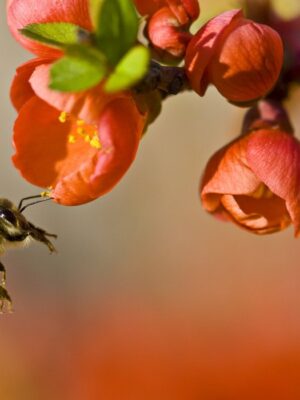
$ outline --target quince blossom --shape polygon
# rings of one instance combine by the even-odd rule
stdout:
[[[11,0],[8,4],[8,23],[17,40],[27,49],[39,56],[19,67],[11,89],[12,101],[19,113],[14,128],[14,144],[16,152],[12,160],[25,179],[36,185],[49,188],[51,197],[57,202],[66,205],[78,205],[95,199],[111,190],[126,172],[134,159],[146,122],[146,112],[142,113],[136,105],[133,95],[129,92],[122,92],[112,95],[106,94],[100,85],[92,89],[74,94],[61,93],[48,89],[49,73],[52,64],[62,54],[60,51],[22,37],[17,30],[31,23],[52,22],[71,22],[91,31],[91,24],[88,11],[88,2],[83,0],[58,2],[54,0]]]
[[[268,26],[256,23],[244,18],[241,10],[232,10],[223,13],[211,20],[198,31],[188,44],[185,61],[186,72],[193,90],[197,92],[200,96],[204,95],[209,84],[213,84],[222,95],[232,102],[237,103],[248,103],[261,98],[271,90],[277,81],[283,63],[283,47],[281,39],[277,32]]]
[[[201,186],[201,197],[204,208],[215,216],[224,220],[231,221],[253,233],[260,234],[272,233],[283,229],[293,223],[296,237],[300,235],[300,143],[293,135],[289,124],[285,117],[282,109],[278,112],[277,105],[263,101],[257,108],[250,110],[246,122],[243,134],[238,138],[224,147],[212,156],[205,170]]]

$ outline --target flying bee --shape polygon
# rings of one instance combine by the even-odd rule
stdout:
[[[56,251],[54,246],[48,238],[49,237],[56,238],[57,235],[48,233],[44,230],[34,225],[25,218],[23,211],[28,207],[43,201],[50,200],[46,193],[35,196],[27,197],[22,199],[17,207],[9,200],[4,198],[0,198],[0,255],[4,253],[8,248],[22,247],[29,245],[32,239],[45,244],[51,253]],[[0,261],[0,273],[2,277],[0,281],[0,311],[1,313],[6,305],[9,310],[11,305],[11,298],[6,288],[6,270],[3,264]],[[35,201],[23,206],[23,203],[28,200],[36,199],[43,198],[42,200]]]

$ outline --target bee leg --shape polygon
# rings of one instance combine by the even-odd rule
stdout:
[[[6,310],[10,312],[12,308],[12,301],[10,296],[7,290],[2,286],[0,286],[0,313],[2,313]]]
[[[47,237],[47,236],[50,237],[57,238],[57,235],[48,233],[44,230],[40,228],[34,226],[33,224],[29,223],[31,229],[30,230],[30,234],[34,239],[43,243],[47,246],[51,253],[56,251],[55,247]]]
[[[6,281],[6,270],[2,262],[0,262],[0,274],[2,275],[0,283],[0,313],[2,313],[6,310],[11,311],[12,303],[11,297],[10,296],[6,288],[5,289]]]
[[[1,281],[1,285],[4,286],[5,286],[6,282],[6,270],[3,264],[2,263],[1,261],[0,263],[0,272],[2,276]]]

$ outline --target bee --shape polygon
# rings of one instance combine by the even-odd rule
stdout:
[[[30,206],[50,199],[46,194],[42,193],[41,195],[27,197],[22,199],[17,207],[9,200],[5,198],[0,198],[0,256],[9,248],[23,247],[28,245],[34,240],[42,243],[46,245],[51,253],[57,251],[52,243],[48,238],[56,238],[57,235],[49,233],[42,229],[37,227],[27,220],[23,214],[23,211]],[[0,261],[0,313],[6,308],[10,311],[12,302],[11,298],[6,288],[6,270],[3,264]],[[30,200],[40,198],[40,200],[32,202],[24,206],[24,202]]]

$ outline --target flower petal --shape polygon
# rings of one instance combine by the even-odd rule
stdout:
[[[192,87],[201,97],[205,94],[208,84],[212,84],[230,101],[236,103],[248,103],[260,98],[270,91],[277,81],[283,63],[283,47],[281,38],[273,29],[265,25],[255,23],[244,18],[241,10],[231,10],[216,17],[211,20],[199,30],[189,43],[186,54],[186,71]]]
[[[223,13],[220,15],[212,19],[197,32],[191,40],[187,48],[185,61],[186,71],[192,87],[201,97],[205,94],[209,82],[206,70],[214,54],[215,50],[223,36],[227,33],[227,29],[233,29],[243,17],[241,10],[232,10]]]
[[[141,15],[148,15],[150,16],[163,7],[167,6],[174,14],[181,25],[185,25],[192,21],[196,20],[198,18],[200,11],[198,0],[134,0],[136,8]]]
[[[61,204],[70,205],[80,204],[95,199],[111,190],[123,176],[131,164],[135,157],[138,146],[143,130],[146,118],[140,115],[133,101],[129,99],[121,98],[112,101],[104,110],[101,116],[99,126],[99,138],[102,148],[91,161],[82,166],[79,171],[68,174],[61,180],[58,183],[52,193],[55,200]]]
[[[225,194],[238,195],[245,195],[253,193],[259,186],[261,182],[250,169],[246,157],[246,152],[248,137],[244,137],[243,139],[237,140],[226,146],[214,155],[209,162],[204,175],[201,193],[203,205],[208,211],[212,212],[220,206],[221,199],[221,195]]]
[[[36,68],[31,76],[30,81],[31,86],[37,96],[58,110],[73,114],[88,123],[97,123],[99,116],[106,104],[116,97],[126,97],[126,93],[110,94],[104,93],[101,89],[101,85],[87,91],[83,91],[78,93],[64,93],[49,89],[50,74],[51,64],[45,64]]]
[[[166,0],[166,4],[170,9],[176,17],[180,24],[181,25],[187,25],[198,18],[200,11],[198,0]]]
[[[14,140],[16,152],[12,160],[25,179],[38,186],[53,188],[51,196],[59,203],[66,205],[76,205],[90,201],[109,191],[121,178],[129,167],[135,156],[144,125],[145,118],[139,114],[133,100],[121,98],[115,100],[106,106],[99,120],[99,140],[101,144],[98,148],[80,137],[74,141],[70,141],[70,134],[76,130],[76,120],[67,120],[64,124],[59,121],[60,112],[34,96],[23,106],[15,125]],[[97,126],[93,130],[97,133]]]
[[[240,23],[224,40],[223,44],[215,53],[210,65],[210,79],[222,95],[232,102],[248,102],[260,98],[270,91],[276,82],[278,78],[282,65],[283,55],[283,45],[278,33],[271,28],[265,25],[255,23],[249,20],[243,19]]]
[[[254,193],[260,188],[261,182],[249,167],[246,157],[247,147],[249,136],[238,139],[226,146],[214,155],[210,160],[206,168],[203,180],[201,194],[202,201],[204,208],[218,218],[225,220],[229,220],[236,223],[241,227],[257,234],[265,234],[280,230],[290,224],[290,219],[286,209],[285,202],[277,196],[271,194],[271,198],[255,198]]]
[[[10,92],[11,100],[15,108],[18,110],[35,94],[29,82],[30,77],[36,67],[42,64],[49,62],[49,60],[42,58],[37,58],[39,59],[34,59],[27,62],[17,68],[15,76],[12,83]]]
[[[286,206],[295,228],[295,235],[298,236],[300,232],[300,143],[292,136],[284,132],[272,130],[260,130],[251,135],[248,145],[246,157],[251,168],[261,181],[265,183],[270,189],[275,194],[286,201]]]
[[[67,137],[71,128],[69,121],[64,124],[59,122],[59,112],[45,103],[35,96],[32,96],[30,100],[23,106],[15,123],[14,130],[14,145],[17,153],[13,156],[13,161],[15,165],[20,171],[23,177],[30,182],[38,186],[45,187],[51,186],[57,180],[58,173],[55,169],[55,164],[67,156]]]
[[[84,0],[11,0],[7,6],[7,20],[12,33],[19,42],[28,50],[41,57],[54,57],[61,54],[58,50],[42,45],[39,43],[28,39],[18,32],[18,30],[25,27],[26,25],[34,23],[65,22],[73,23],[82,27],[88,30],[92,30],[88,7],[88,1]]]
[[[157,11],[157,10],[166,5],[166,0],[134,0],[135,5],[138,11],[141,15],[151,15]]]
[[[288,214],[284,200],[274,195],[269,198],[255,198],[250,196],[238,195],[233,196],[228,194],[221,196],[221,203],[229,214],[233,222],[237,223],[240,227],[251,231],[256,234],[269,234],[283,229],[290,225],[291,221]]]
[[[182,29],[177,19],[172,12],[168,7],[163,7],[154,14],[150,19],[148,26],[148,36],[151,43],[158,51],[162,52],[166,52],[174,57],[182,57],[185,52],[186,46],[191,38],[191,36],[189,33]]]

